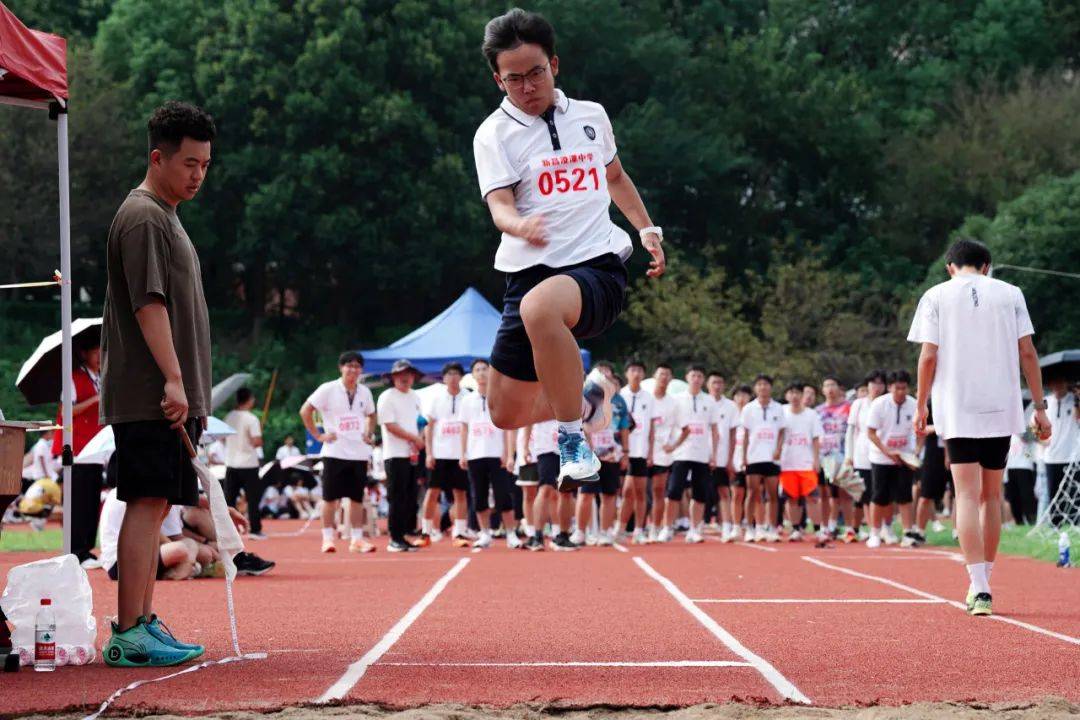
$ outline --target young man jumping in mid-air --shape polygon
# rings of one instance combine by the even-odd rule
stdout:
[[[508,273],[502,321],[492,353],[488,396],[494,424],[507,430],[554,418],[559,422],[560,488],[564,491],[598,479],[600,462],[588,445],[582,423],[606,426],[606,390],[590,382],[582,398],[583,365],[576,340],[599,336],[613,324],[623,307],[627,278],[625,262],[633,249],[628,235],[611,221],[609,209],[612,200],[639,232],[643,246],[653,256],[647,275],[659,278],[665,268],[661,229],[653,225],[632,180],[622,169],[607,112],[597,103],[568,98],[554,86],[559,68],[552,25],[538,14],[515,9],[488,22],[482,48],[498,88],[507,95],[497,109],[480,125],[473,142],[480,190],[502,239],[495,260],[495,269]]]

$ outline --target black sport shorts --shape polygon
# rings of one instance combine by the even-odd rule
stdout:
[[[582,483],[579,489],[581,492],[591,494],[600,494],[612,496],[617,494],[620,486],[621,474],[619,463],[607,462],[602,462],[599,474],[599,481],[587,483]]]
[[[446,459],[436,459],[434,468],[428,471],[428,488],[447,490],[468,491],[469,483],[467,471],[461,468],[458,460]]]
[[[871,500],[873,504],[884,506],[894,503],[905,504],[912,502],[912,481],[915,473],[905,465],[882,465],[874,463],[871,470],[872,482]]]
[[[168,419],[119,423],[114,424],[117,499],[125,502],[145,498],[165,498],[170,505],[194,506],[198,504],[198,481],[191,461],[177,430],[171,429]],[[202,432],[202,418],[189,418],[185,429],[195,446]]]
[[[951,464],[959,464],[978,463],[982,468],[990,470],[1001,470],[1005,468],[1010,444],[1010,436],[991,438],[955,438],[945,440]]]
[[[323,500],[330,502],[345,498],[362,503],[364,499],[364,491],[368,484],[367,462],[360,460],[350,460],[324,457],[322,477],[323,489]]]
[[[629,466],[626,475],[632,477],[647,478],[649,474],[649,470],[646,458],[637,458],[631,457],[629,460]]]

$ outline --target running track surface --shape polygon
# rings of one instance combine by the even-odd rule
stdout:
[[[565,707],[610,706],[677,706],[733,700],[763,704],[805,701],[817,706],[896,705],[922,701],[1026,701],[1054,695],[1080,701],[1080,573],[1023,558],[1000,557],[993,574],[997,619],[971,618],[953,604],[966,590],[965,569],[955,553],[934,549],[903,550],[839,544],[818,550],[812,544],[722,545],[714,539],[693,548],[681,542],[643,547],[589,548],[573,553],[509,551],[500,540],[484,552],[454,549],[446,542],[409,555],[387,555],[384,540],[374,555],[320,555],[317,528],[302,535],[249,542],[249,549],[279,564],[268,576],[238,579],[236,593],[242,651],[267,651],[268,659],[213,666],[122,695],[110,711],[155,711],[190,714],[241,709],[267,710],[319,701],[376,703],[395,708],[445,702],[498,706],[528,703]],[[123,684],[167,675],[169,670],[116,670],[97,660],[92,666],[62,668],[51,674],[0,675],[0,715],[94,708]],[[156,608],[180,638],[206,644],[210,659],[231,655],[222,581],[160,582]],[[102,571],[90,571],[101,644],[107,636],[104,617],[115,614],[115,588]],[[0,578],[13,565],[42,558],[43,554],[0,554]],[[270,532],[296,531],[299,522],[270,522]]]

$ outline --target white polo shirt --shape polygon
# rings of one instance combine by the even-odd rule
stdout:
[[[674,459],[672,455],[664,451],[663,447],[674,439],[673,435],[676,421],[676,406],[675,399],[668,393],[662,399],[654,396],[652,421],[654,426],[653,465],[665,467],[672,465]]]
[[[775,463],[774,458],[780,431],[784,424],[784,407],[774,399],[770,399],[768,405],[764,406],[755,397],[741,410],[740,425],[745,429],[747,446],[747,464],[764,463]]]
[[[484,458],[503,458],[505,451],[505,432],[494,425],[491,420],[490,411],[486,397],[477,392],[473,392],[463,401],[462,420],[467,426],[468,437],[467,446],[467,459],[472,460]]]
[[[867,428],[876,430],[879,439],[890,451],[898,453],[914,453],[916,448],[916,439],[914,429],[914,420],[917,402],[909,395],[900,406],[895,402],[891,393],[887,392],[871,403],[867,424]],[[872,464],[885,465],[895,465],[894,459],[886,455],[868,437],[867,442],[869,459]],[[935,425],[936,430],[938,405],[936,399],[934,403]]]
[[[789,405],[784,407],[784,443],[782,448],[780,466],[782,471],[810,471],[814,469],[813,456],[813,440],[822,438],[824,434],[821,418],[814,409],[804,407],[800,413],[794,413]]]
[[[402,392],[391,386],[381,394],[378,400],[378,418],[381,426],[384,452],[384,460],[406,458],[411,458],[415,448],[412,443],[391,433],[385,426],[390,423],[395,423],[404,431],[413,434],[419,434],[419,419],[422,413],[421,401],[415,391]]]
[[[435,460],[460,460],[462,453],[462,445],[461,440],[464,429],[462,410],[464,401],[470,391],[460,388],[457,395],[453,395],[444,387],[430,399],[425,415],[432,424],[433,447],[428,449]]]
[[[715,450],[712,438],[712,427],[716,421],[717,406],[712,397],[703,391],[693,396],[688,392],[675,398],[675,434],[671,441],[676,440],[684,429],[689,428],[689,435],[675,450],[673,456],[675,461],[709,463]]]
[[[739,419],[739,410],[734,401],[729,398],[722,396],[719,400],[715,400],[716,404],[715,422],[719,435],[715,456],[716,467],[726,468],[731,449],[730,436],[732,429],[738,427]]]
[[[597,103],[567,98],[560,90],[556,90],[554,111],[550,118],[530,115],[516,107],[508,98],[481,124],[474,137],[474,156],[482,198],[499,188],[512,188],[518,212],[524,217],[539,215],[544,217],[548,244],[542,247],[531,245],[522,238],[504,233],[495,260],[495,269],[505,272],[514,272],[538,265],[562,267],[586,261],[607,253],[615,253],[625,260],[633,250],[629,236],[610,219],[610,201],[605,168],[615,159],[617,152],[612,128],[604,108]]]
[[[371,456],[371,447],[365,440],[367,417],[375,413],[376,409],[372,393],[368,387],[358,383],[351,401],[343,380],[337,379],[320,385],[306,401],[322,415],[322,425],[326,433],[333,432],[337,439],[332,442],[323,443],[320,456],[338,459],[368,461]]]
[[[867,424],[869,420],[872,402],[867,396],[853,401],[849,417],[849,423],[855,427],[852,454],[852,464],[854,469],[861,470],[871,470],[868,445],[870,444],[867,432]]]
[[[1052,436],[1043,449],[1043,462],[1051,464],[1064,464],[1080,457],[1080,424],[1077,420],[1075,409],[1076,403],[1075,395],[1069,391],[1060,400],[1052,392],[1046,398],[1048,406],[1047,414],[1051,424]]]
[[[655,399],[652,394],[643,388],[634,393],[628,385],[619,391],[626,404],[629,412],[635,423],[635,429],[630,433],[629,442],[629,457],[643,459],[647,458],[649,450],[648,446]]]
[[[225,437],[225,463],[227,467],[237,469],[252,469],[260,467],[259,457],[253,444],[252,439],[261,437],[261,425],[257,417],[251,411],[235,409],[226,414],[224,422],[235,430],[234,434]]]
[[[1024,432],[1024,422],[1021,391],[1018,340],[1034,333],[1022,291],[1015,286],[977,273],[962,273],[926,291],[920,301],[908,337],[913,343],[932,343],[938,346],[937,365],[931,392],[937,433],[942,439],[1003,437]]]

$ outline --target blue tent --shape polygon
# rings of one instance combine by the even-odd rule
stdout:
[[[451,305],[433,319],[385,348],[361,351],[365,359],[365,373],[375,375],[388,373],[394,361],[404,358],[409,360],[428,376],[439,377],[446,362],[458,361],[467,367],[474,359],[489,357],[501,319],[501,313],[471,286]],[[590,353],[586,350],[580,350],[586,369],[590,368]]]

